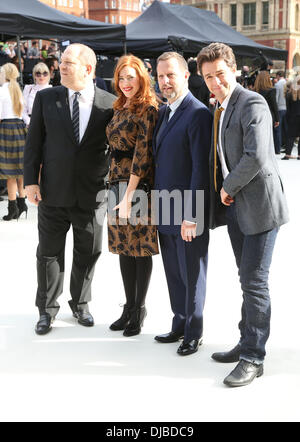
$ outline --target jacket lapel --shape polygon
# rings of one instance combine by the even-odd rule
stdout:
[[[189,92],[180,105],[176,110],[174,114],[163,131],[160,137],[158,145],[156,145],[156,153],[157,153],[163,141],[166,136],[175,125],[182,115],[182,113],[185,109],[191,100],[193,95]]]
[[[228,106],[227,106],[222,124],[221,137],[222,146],[225,153],[225,130],[228,124],[232,114],[235,108],[234,106],[242,89],[244,89],[238,84],[237,84],[229,100]]]
[[[78,146],[75,136],[72,123],[70,112],[68,96],[68,89],[64,87],[58,88],[57,95],[56,105],[59,115],[60,115],[63,122],[63,125],[68,135],[71,139],[74,144]]]
[[[153,134],[153,143],[152,141],[153,153],[155,154],[157,149],[157,145],[156,140],[158,132],[163,120],[166,108],[166,106],[165,106],[159,110],[159,113],[158,120],[155,126]]]

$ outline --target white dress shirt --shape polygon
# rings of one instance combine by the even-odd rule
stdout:
[[[81,142],[83,136],[88,125],[92,109],[92,106],[94,101],[95,89],[93,81],[88,83],[85,89],[81,90],[78,98],[79,108],[79,138]],[[76,91],[68,89],[69,98],[70,114],[72,120],[73,104]]]
[[[169,117],[168,121],[172,118],[175,113],[177,109],[181,104],[184,99],[187,95],[189,91],[187,90],[188,91],[184,92],[182,96],[181,96],[171,104],[167,105],[170,107],[171,111],[169,115]]]
[[[13,108],[13,106],[9,90],[8,88],[9,84],[8,82],[5,82],[1,88],[0,86],[0,120],[7,119],[14,119],[16,118],[21,119],[21,117],[15,114]]]
[[[218,139],[217,149],[221,165],[223,178],[225,179],[229,173],[225,159],[224,152],[222,145],[221,134],[222,126],[227,107],[232,94],[235,88],[237,83],[236,83],[233,88],[228,95],[221,105],[221,106],[224,110],[221,114],[219,122]]]

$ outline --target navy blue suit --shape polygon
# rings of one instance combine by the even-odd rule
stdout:
[[[155,189],[160,191],[165,190],[171,192],[177,189],[182,194],[182,219],[194,221],[185,214],[196,214],[196,190],[204,190],[204,215],[202,210],[200,216],[205,219],[204,226],[194,239],[190,243],[181,239],[181,225],[177,225],[174,221],[174,205],[171,206],[170,224],[164,225],[160,210],[157,216],[157,222],[162,255],[168,286],[172,311],[174,315],[172,327],[173,332],[183,333],[185,342],[202,337],[203,328],[203,312],[206,290],[207,255],[209,238],[207,222],[209,193],[209,152],[211,143],[212,117],[208,109],[189,92],[175,112],[165,128],[159,135],[157,144],[157,135],[166,111],[166,105],[160,109],[158,122],[154,132],[153,143],[153,149],[155,165]],[[185,199],[184,190],[191,191]],[[202,224],[201,219],[197,218],[197,226]],[[160,200],[159,210],[162,206]]]

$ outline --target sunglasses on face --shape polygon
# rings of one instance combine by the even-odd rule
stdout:
[[[40,73],[42,72],[37,72],[34,74],[38,77],[42,77],[41,76],[47,77],[48,76],[48,72],[44,71],[45,72]]]

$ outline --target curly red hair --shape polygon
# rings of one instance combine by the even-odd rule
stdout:
[[[114,72],[114,84],[116,93],[118,97],[114,104],[114,110],[122,110],[126,102],[126,98],[119,86],[119,75],[123,68],[127,66],[134,68],[140,81],[140,87],[137,93],[130,101],[129,109],[132,113],[136,113],[139,117],[144,113],[146,109],[152,106],[158,109],[158,105],[155,93],[151,85],[150,77],[143,61],[131,54],[123,56],[119,59]]]

